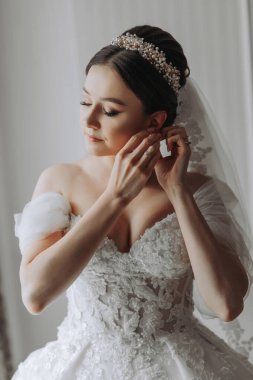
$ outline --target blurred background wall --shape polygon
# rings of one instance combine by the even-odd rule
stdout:
[[[192,76],[196,79],[210,103],[224,136],[224,143],[234,156],[234,165],[239,174],[242,192],[248,201],[246,206],[253,216],[253,191],[252,72],[252,0],[157,0],[137,0],[133,1],[113,0],[99,1],[71,0],[0,0],[0,211],[0,266],[2,304],[0,308],[1,320],[6,320],[1,336],[0,379],[10,370],[10,365],[6,366],[7,344],[3,331],[8,332],[10,352],[14,369],[32,351],[55,339],[58,325],[66,315],[66,299],[64,293],[40,315],[31,315],[23,305],[20,294],[19,267],[21,258],[17,240],[14,235],[14,213],[21,212],[24,206],[31,198],[34,187],[42,170],[55,163],[74,161],[84,154],[84,143],[79,124],[79,104],[84,77],[84,68],[92,54],[110,42],[112,38],[132,26],[140,24],[149,24],[161,27],[170,32],[181,43],[188,58]],[[248,337],[253,335],[251,321],[246,319]],[[253,302],[249,299],[246,306],[247,310],[251,309]]]

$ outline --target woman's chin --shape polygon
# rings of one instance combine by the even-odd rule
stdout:
[[[116,154],[117,153],[106,151],[107,150],[101,151],[103,150],[97,151],[99,150],[93,150],[87,149],[87,153],[91,156],[95,156],[97,157],[101,156],[102,157],[109,156],[107,157],[111,156],[115,156]]]

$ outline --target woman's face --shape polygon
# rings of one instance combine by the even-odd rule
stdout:
[[[85,135],[88,153],[98,156],[103,156],[116,155],[119,150],[124,146],[131,136],[141,130],[149,127],[150,117],[144,113],[143,105],[141,101],[126,85],[118,73],[113,69],[105,65],[93,65],[90,69],[86,78],[84,87],[82,103],[80,110],[80,118],[81,126]],[[88,133],[103,141],[94,142],[90,141],[87,135]]]

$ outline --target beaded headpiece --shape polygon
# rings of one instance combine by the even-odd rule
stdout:
[[[135,50],[139,52],[141,56],[150,62],[163,76],[178,97],[180,86],[180,72],[171,62],[167,63],[166,61],[166,57],[163,51],[160,51],[158,47],[153,44],[148,42],[144,42],[143,38],[139,37],[135,34],[130,34],[128,31],[126,34],[114,38],[111,42],[111,44],[128,50]]]

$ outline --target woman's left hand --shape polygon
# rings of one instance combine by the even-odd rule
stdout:
[[[171,151],[171,156],[165,157],[161,157],[157,162],[154,168],[156,173],[157,179],[162,188],[166,191],[167,194],[172,196],[178,187],[183,188],[185,185],[185,179],[191,153],[190,145],[186,143],[188,137],[184,127],[180,127],[175,125],[172,125],[161,130],[162,136],[161,140],[166,138],[166,143],[168,151],[172,150]]]

